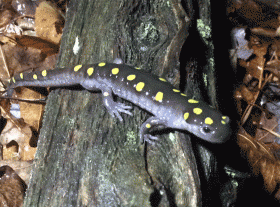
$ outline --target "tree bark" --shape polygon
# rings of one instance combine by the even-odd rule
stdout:
[[[31,180],[23,206],[27,206],[139,206],[201,206],[201,199],[200,184],[189,136],[178,132],[160,135],[160,140],[154,145],[149,144],[141,146],[139,142],[139,126],[151,115],[133,104],[133,117],[122,114],[124,122],[120,122],[109,115],[102,104],[100,93],[94,94],[84,90],[75,90],[67,88],[54,90],[48,97]],[[181,49],[187,37],[190,24],[190,20],[179,0],[165,1],[95,0],[71,0],[68,7],[58,63],[58,67],[71,67],[77,64],[86,64],[104,61],[111,62],[116,58],[121,58],[125,63],[136,66],[165,78],[176,86],[180,84],[180,64],[179,60]]]

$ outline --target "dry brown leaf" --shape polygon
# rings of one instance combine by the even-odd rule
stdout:
[[[45,2],[41,2],[39,6],[37,7],[35,17],[35,30],[38,37],[39,37],[55,44],[59,44],[60,40],[61,40],[63,24],[63,18],[61,15],[59,10],[56,5],[49,2],[43,1]]]
[[[266,159],[259,163],[261,163],[261,167],[260,169],[264,179],[264,183],[266,187],[266,188],[269,192],[273,192],[275,190],[276,186],[279,181],[279,177],[277,177],[276,171],[278,171],[280,170],[280,166],[279,163],[275,163],[275,159],[274,161],[272,160]]]
[[[278,152],[280,150],[280,146],[276,143],[272,143],[268,144],[263,142],[262,140],[258,140],[249,135],[241,126],[239,132],[237,136],[239,145],[242,150],[247,154],[248,160],[251,164],[254,173],[257,175],[261,173],[264,179],[264,183],[268,191],[272,193],[280,182],[280,161],[274,156],[274,152]]]
[[[50,54],[43,54],[42,51],[49,52],[54,49],[47,50],[51,44],[42,44],[47,47],[42,47],[41,49],[37,48],[29,47],[20,47],[16,45],[5,44],[1,47],[2,49],[0,55],[0,77],[2,81],[7,81],[12,77],[9,77],[8,72],[12,76],[17,73],[21,72],[38,70],[38,69],[42,68],[41,70],[48,68],[49,69],[53,68],[55,63],[56,55],[46,56]],[[56,53],[58,51],[58,47],[57,49]]]
[[[31,126],[34,130],[39,131],[41,121],[44,109],[44,104],[26,102],[22,101],[19,101],[20,108],[21,118],[23,118],[24,122]],[[18,98],[23,99],[34,100],[43,99],[46,97],[41,94],[40,93],[30,89],[22,87],[20,91],[21,92],[17,94],[18,96]]]
[[[33,48],[25,48],[12,45],[8,44],[6,44],[2,46],[3,51],[3,55],[5,58],[5,63],[3,62],[3,58],[0,59],[0,69],[1,67],[6,68],[8,68],[9,72],[12,76],[18,72],[20,72],[36,68],[40,65],[43,60],[41,56],[41,50]],[[3,71],[3,75],[7,74],[7,72]],[[7,77],[7,80],[11,78],[12,77]],[[2,80],[5,78],[4,76]]]
[[[12,22],[12,20],[15,16],[15,12],[10,9],[5,9],[1,11],[0,14],[0,28],[3,27]]]
[[[4,207],[4,206],[15,207],[22,206],[23,201],[25,193],[27,187],[26,183],[22,180],[12,168],[8,166],[4,166],[0,167],[0,205]]]
[[[18,46],[26,48],[24,47],[39,49],[41,53],[47,56],[52,55],[58,53],[59,49],[59,46],[49,41],[47,41],[41,38],[37,37],[23,35],[19,36],[15,36]]]
[[[19,161],[7,160],[3,160],[1,161],[0,162],[0,167],[6,165],[7,165],[14,169],[19,176],[24,180],[27,185],[29,184],[31,171],[33,165],[33,161]]]
[[[23,159],[26,153],[30,153],[29,146],[30,146],[29,143],[32,136],[32,132],[29,126],[23,123],[22,122],[20,127],[15,125],[11,120],[7,120],[7,123],[0,136],[0,143],[4,146],[6,146],[13,141],[17,143],[18,145],[18,157],[19,159]],[[28,152],[25,152],[25,151],[27,147]],[[30,155],[26,156],[29,157],[30,157]],[[34,156],[31,158],[34,159]],[[6,159],[5,157],[2,158]]]
[[[11,142],[7,145],[4,145],[3,148],[2,153],[3,153],[2,155],[3,159],[8,160],[15,160],[13,161],[19,160],[18,147],[17,143],[15,142]]]

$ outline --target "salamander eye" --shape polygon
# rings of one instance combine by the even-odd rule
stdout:
[[[208,127],[203,127],[203,131],[206,133],[210,133],[211,131],[212,130]]]

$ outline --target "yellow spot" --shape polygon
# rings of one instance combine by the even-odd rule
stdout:
[[[47,70],[43,70],[42,72],[42,76],[44,76],[44,78],[47,74]]]
[[[186,94],[182,93],[180,94],[183,96],[188,96]]]
[[[177,89],[173,89],[174,92],[179,92],[181,91]]]
[[[187,120],[189,116],[189,113],[187,112],[185,113],[184,114],[184,119]]]
[[[225,119],[220,122],[225,125],[226,123],[227,125],[228,120],[227,122],[228,117],[226,116],[222,116],[222,119]],[[227,121],[224,121],[225,120]]]
[[[16,81],[15,78],[13,76],[12,80],[15,84]]]
[[[35,74],[33,74],[33,79],[36,79],[37,81],[37,75]]]
[[[112,74],[115,75],[117,75],[119,72],[119,68],[113,68],[112,70]]]
[[[136,86],[136,90],[140,92],[141,90],[142,92],[143,87],[144,89],[145,83],[143,82],[139,82]]]
[[[209,125],[213,124],[213,120],[209,117],[208,116],[205,120],[205,123]]]
[[[102,62],[97,65],[100,67],[102,67],[106,65],[106,63]]]
[[[135,69],[140,70],[142,68],[136,67],[135,68]]]
[[[160,78],[158,79],[164,82],[167,82],[166,79],[162,78]]]
[[[202,109],[198,108],[194,108],[193,111],[195,114],[200,115],[202,113]]]
[[[74,67],[74,71],[76,72],[80,70],[82,67],[82,65],[78,65]]]
[[[10,84],[11,80],[11,79],[9,79],[8,81]]]
[[[151,126],[148,122],[146,125],[146,128],[151,128]]]
[[[93,73],[94,71],[94,69],[95,68],[91,67],[87,69],[87,72],[90,77]]]
[[[127,75],[127,80],[131,81],[135,79],[136,77],[136,75],[129,75],[128,77]]]
[[[199,101],[193,99],[189,99],[188,102],[191,103],[199,103]]]
[[[163,93],[162,92],[158,92],[155,97],[155,100],[161,102],[162,102],[163,97]]]
[[[104,96],[106,97],[110,95],[109,94],[108,92],[104,92],[103,95]]]
[[[20,78],[23,79],[23,73],[20,73]]]

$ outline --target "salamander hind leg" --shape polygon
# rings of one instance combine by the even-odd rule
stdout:
[[[151,117],[145,121],[141,126],[140,131],[140,143],[142,144],[146,141],[150,143],[152,143],[158,139],[157,137],[150,134],[153,130],[158,128],[161,127],[165,128],[166,126],[166,121],[158,118],[159,117]]]
[[[129,115],[133,115],[132,114],[129,110],[133,108],[130,106],[128,106],[122,103],[116,102],[113,100],[112,91],[111,89],[107,88],[106,89],[102,89],[103,102],[108,111],[111,115],[112,117],[116,117],[121,121],[123,121],[122,116],[121,118],[120,112],[125,113]]]

